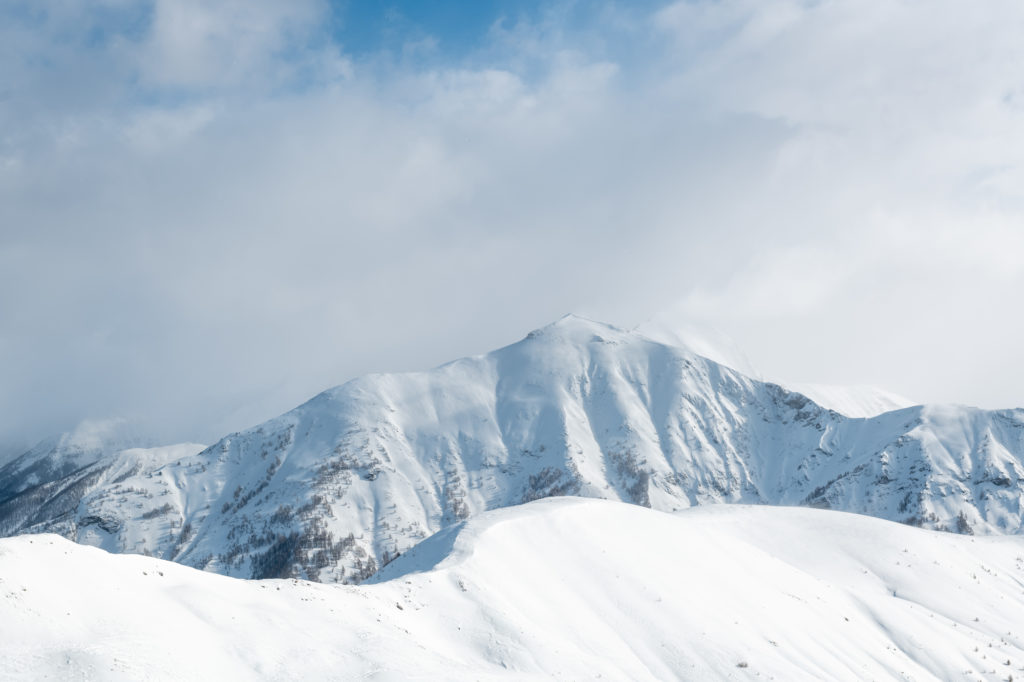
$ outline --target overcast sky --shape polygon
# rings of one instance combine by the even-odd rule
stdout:
[[[0,442],[29,442],[88,418],[123,416],[144,421],[163,439],[206,441],[276,415],[324,389],[366,372],[420,369],[503,345],[571,310],[628,328],[655,317],[716,329],[733,339],[766,378],[781,381],[879,385],[913,399],[1006,408],[1024,403],[1024,5],[1018,0],[701,0],[681,2],[327,2],[323,0],[109,0],[54,2],[0,1]]]

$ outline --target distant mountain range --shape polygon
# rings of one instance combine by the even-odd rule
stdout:
[[[568,316],[507,347],[419,373],[368,375],[327,391],[282,416],[204,447],[188,445],[101,453],[96,457],[32,451],[0,469],[0,534],[51,532],[113,551],[144,553],[232,576],[255,578],[293,576],[328,582],[361,582],[428,535],[482,512],[551,496],[572,495],[620,500],[667,511],[724,502],[833,508],[958,533],[1019,533],[1024,519],[1024,409],[990,411],[958,406],[907,407],[860,419],[823,407],[803,394],[755,379],[682,348],[579,317]]]

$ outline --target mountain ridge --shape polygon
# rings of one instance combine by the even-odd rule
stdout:
[[[50,531],[113,550],[142,552],[237,577],[297,576],[329,582],[360,582],[425,537],[479,513],[551,496],[574,495],[621,500],[666,511],[722,502],[817,506],[856,512],[927,527],[967,533],[1017,533],[1022,529],[1024,410],[987,411],[955,406],[910,407],[870,418],[849,418],[775,384],[759,381],[683,349],[570,314],[497,351],[456,360],[424,372],[367,375],[325,391],[279,417],[226,437],[201,451],[113,476],[106,459],[34,493],[32,505],[46,504],[58,512],[46,518],[26,513],[26,493],[0,504],[0,534]]]

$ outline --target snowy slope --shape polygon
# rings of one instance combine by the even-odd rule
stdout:
[[[835,511],[722,505],[669,514],[620,503],[562,498],[486,513],[428,540],[386,568],[377,585],[326,585],[289,580],[241,581],[141,556],[114,556],[49,535],[0,540],[0,677],[7,679],[175,680],[184,679],[547,679],[922,680],[943,679],[1002,680],[1024,674],[1024,537],[956,537]]]
[[[938,529],[983,533],[1020,532],[1024,518],[1024,410],[987,411],[953,406],[915,407],[854,420],[771,383],[759,382],[684,349],[658,343],[638,334],[570,316],[494,353],[459,360],[427,372],[366,376],[325,392],[284,415],[242,433],[232,434],[200,453],[150,460],[133,472],[112,469],[108,461],[0,504],[0,533],[49,532],[112,549],[145,553],[237,577],[303,577],[328,582],[357,582],[432,533],[480,512],[566,494],[622,500],[667,511],[712,503],[796,504],[841,509]],[[60,513],[29,512],[42,506]]]
[[[0,502],[0,534],[11,534],[21,529],[41,526],[51,530],[59,529],[81,542],[114,551],[148,552],[149,538],[179,536],[183,517],[189,512],[180,490],[161,489],[155,501],[150,493],[153,488],[148,479],[166,464],[202,452],[204,445],[186,443],[153,448],[131,448],[108,454],[96,454],[96,459],[64,476],[29,487],[19,494]]]

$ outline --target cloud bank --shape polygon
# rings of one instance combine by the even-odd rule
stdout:
[[[1019,300],[1024,287],[1024,72],[1024,7],[1015,1],[702,1],[657,5],[566,5],[496,18],[469,48],[446,53],[446,35],[415,31],[376,50],[350,51],[336,28],[347,20],[341,6],[310,0],[287,3],[100,0],[87,3],[7,3],[0,14],[0,440],[36,439],[86,418],[128,417],[144,421],[170,440],[207,440],[281,412],[320,390],[362,373],[422,368],[506,343],[570,310],[629,327],[654,317],[716,327],[735,339],[765,377],[780,380],[881,385],[923,401],[958,401],[993,407],[1024,405]]]

